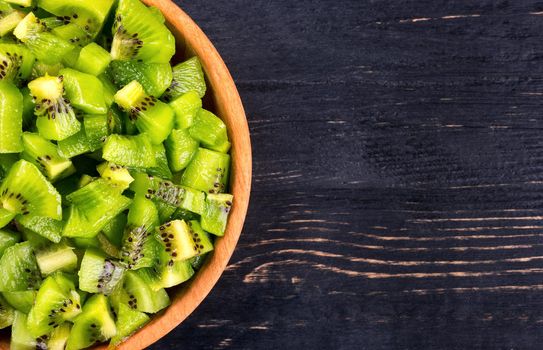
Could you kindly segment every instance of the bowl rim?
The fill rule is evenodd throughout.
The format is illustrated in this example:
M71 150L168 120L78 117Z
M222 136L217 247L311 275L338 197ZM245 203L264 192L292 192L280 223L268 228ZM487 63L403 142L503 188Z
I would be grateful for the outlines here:
M213 91L212 95L217 114L225 121L232 144L231 153L232 160L230 180L230 192L234 194L234 201L225 234L216 240L215 249L207 259L203 267L198 271L190 282L174 291L171 305L159 314L153 315L149 323L116 348L126 350L144 349L169 333L191 314L206 297L222 275L234 251L242 231L248 208L251 189L252 169L252 151L248 124L240 96L233 80L224 62L210 40L193 20L171 0L142 0L146 5L158 7L166 18L166 23L176 38L178 49L182 43L185 50L199 58L206 75L207 80ZM9 350L9 341L0 338L0 350ZM92 349L108 349L108 345L98 345Z

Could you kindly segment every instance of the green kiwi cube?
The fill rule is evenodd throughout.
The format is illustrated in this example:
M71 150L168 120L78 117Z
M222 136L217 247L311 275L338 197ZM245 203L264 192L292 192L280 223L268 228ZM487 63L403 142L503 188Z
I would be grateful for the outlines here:
M12 325L13 323L14 317L14 313L15 311L1 295L0 297L0 329L3 329L8 327Z
M56 271L73 272L77 267L78 260L76 255L73 250L73 248L64 244L56 244L37 251L36 254L36 260L41 272L43 276L49 275Z
M84 122L83 120L85 134L90 147L90 151L93 152L103 147L106 138L109 134L108 116L106 113L101 115L88 115L84 116Z
M129 206L131 202L129 198L122 196L118 190L110 185L108 181L103 179L99 179L90 183L67 196L67 201L71 204L69 208L68 215L63 233L64 237L77 237L90 238L96 236L105 225Z
M47 217L31 215L18 215L15 219L18 224L23 227L47 239L52 242L57 243L61 241L64 222Z
M100 80L96 77L90 74L83 73L70 68L64 68L59 73L64 79L64 85L66 90L66 94L69 100L74 107L86 113L93 114L107 114L107 106L104 97L103 86Z
M97 76L103 73L111 61L110 53L103 48L97 44L93 42L85 46L80 52L79 57L76 64L76 67L79 71Z
M167 179L171 179L173 176L169 166L168 161L166 150L163 144L153 144L152 147L154 152L154 156L157 165L154 167L148 168L147 171L149 175L156 176Z
M52 29L51 32L60 38L65 40L71 43L76 46L81 47L89 43L91 39L87 34L85 30L78 25L74 23L69 23L64 25L59 26ZM77 64L76 61L70 61L73 63L69 66L73 66ZM73 60L78 59L74 56Z
M31 75L35 60L34 55L24 45L9 43L0 43L0 60L3 64L0 68L0 78L3 80L12 82L19 86L22 81L27 79Z
M127 224L127 216L125 213L121 213L115 217L103 228L101 232L105 235L112 244L118 247L121 247L124 230Z
M21 243L18 243L6 249L0 260L0 268L2 272L0 276L0 291L3 292L22 291L32 289L37 289L41 283L41 279L39 271L33 251L33 248L30 242L25 242Z
M125 292L121 297L121 301L127 304L132 309L148 313L156 313L170 305L170 299L167 293L164 289L153 290L146 282L144 278L140 275L138 271L127 271L123 284L123 288Z
M161 96L170 85L172 81L172 68L169 63L153 63L149 64L130 60L124 61L115 60L111 62L107 69L106 73L112 82L120 89L127 85L132 81L136 80L142 85L146 93L149 95L157 97Z
M38 291L32 290L25 290L27 291L5 292L1 293L7 302L15 309L26 314L28 314L34 304L35 299Z
M117 321L116 325L117 329L117 334L112 338L110 342L111 346L117 346L150 321L149 316L142 312L133 309L127 305L120 303L117 313Z
M27 315L19 311L15 311L14 314L13 323L11 333L10 349L30 349L47 348L46 340L38 340L30 334L27 325Z
M57 142L58 149L59 155L60 155L66 158L72 158L76 156L84 154L91 151L91 146L83 127L79 132L67 138Z
M104 233L100 232L95 237L89 238L74 237L72 240L76 248L87 249L92 248L97 249L106 254L108 257L115 258L119 257L120 251L118 246L112 243L109 239Z
M0 83L0 153L17 153L23 150L23 145L21 140L23 119L22 118L23 108L22 110L23 98L21 92L12 83L2 80Z
M204 96L206 91L206 84L204 75L201 64L197 57L193 57L173 67L173 80L171 86L166 91L163 96L164 100L171 101L184 94L190 91L196 91L201 99Z
M6 249L14 245L19 242L21 238L20 234L3 229L4 230L0 230L0 257L2 256Z
M149 168L157 166L154 156L154 151L151 143L147 135L143 134L135 136L128 136L113 134L108 137L103 148L103 158L112 163L124 166L142 168Z
M201 216L201 225L204 230L218 236L223 236L226 228L227 221L233 202L233 196L230 194L208 194L206 197L205 209Z
M107 297L102 294L95 294L84 304L82 314L78 316L75 320L67 342L66 350L75 350L87 348L97 342L109 340L117 334L117 329L115 323Z
M175 52L175 40L172 34L164 24L160 22L146 6L137 0L119 0L112 31L113 35L113 41L111 47L111 55L114 60L140 60L146 63L165 63L169 62Z
M109 78L106 74L101 74L97 76L100 81L102 82L104 91L104 98L107 106L110 107L114 104L114 97L117 91L117 88Z
M206 197L204 192L198 190L183 186L180 187L184 190L184 194L179 206L180 209L184 209L189 211L200 215L204 213L205 207L205 199Z
M174 129L168 138L165 142L165 145L169 163L172 171L177 172L183 170L190 162L195 153L198 151L199 146L199 142L193 138L191 136L187 130L181 129Z
M212 194L215 193L221 193L225 191L227 184L230 165L230 155L202 148L199 148L197 152L194 156L182 175L181 180L182 185Z
M165 251L170 257L171 261L184 261L199 255L204 254L212 250L213 246L208 237L204 235L199 225L194 225L192 221L188 223L183 220L173 220L173 221L163 224L157 230L157 237L165 247Z
M53 186L41 173L34 165L24 160L21 160L13 165L0 187L0 202L3 208L15 214L44 216L59 220L62 218L61 198L58 192Z
M60 156L57 146L44 138L38 134L25 132L22 137L24 147L24 151L22 154L22 158L32 163L38 167L50 181L54 182L55 181L66 177L76 172L76 170L72 163L69 159Z
M93 249L87 249L81 262L81 266L79 272L79 288L84 291L91 293L101 293L108 295L112 293L122 281L126 270L116 261L107 257L102 253Z
M9 33L13 31L18 24L25 16L24 12L18 11L13 11L0 19L0 36L4 36Z
M121 192L128 188L130 184L134 180L127 168L108 162L104 162L97 166L97 169L101 177L109 181L114 187L118 188Z
M191 90L178 97L170 102L169 104L175 112L175 129L186 129L192 126L194 120L198 112L202 107L202 101L197 92Z
M179 261L173 261L168 254L164 252L162 256L154 266L150 268L146 268L138 270L138 274L142 277L152 290L157 291L163 288L169 288L180 284L190 279L194 274L194 270L189 260Z
M211 112L204 109L200 109L197 114L192 124L188 130L191 137L201 142L206 147L211 147L222 144L228 140L226 126L221 119Z

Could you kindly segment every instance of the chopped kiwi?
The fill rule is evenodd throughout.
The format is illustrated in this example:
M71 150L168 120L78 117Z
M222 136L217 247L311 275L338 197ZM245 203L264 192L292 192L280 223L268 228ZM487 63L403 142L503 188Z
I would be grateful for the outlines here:
M23 110L22 108L23 98L21 92L10 82L3 80L0 83L0 153L17 153L23 150L23 146L21 141L23 120L22 117Z
M76 118L73 108L69 101L64 96L65 92L62 76L55 77L46 75L30 82L28 86L35 101L35 113L38 118L36 124L39 132L44 138L52 140L63 140L76 133L81 129L81 124Z
M54 182L55 181L66 177L76 172L76 170L72 163L69 159L60 156L58 150L57 146L39 135L34 133L25 132L22 137L24 147L24 151L22 154L22 158L32 163L38 167L50 181Z
M114 98L117 105L127 112L134 123L140 132L148 134L152 142L156 144L160 144L167 138L173 127L174 121L174 112L171 107L153 96L146 94L141 84L134 80L125 86L115 94Z
M133 59L140 60L147 63L168 63L175 52L175 40L173 36L166 26L157 19L147 7L137 0L119 0L119 1L112 30L113 36L111 55L114 60L128 60Z
M165 92L162 97L166 101L171 101L188 92L193 91L197 92L199 97L201 98L205 95L206 89L206 84L201 64L197 57L193 57L173 67L173 79L171 85Z
M0 0L0 97L0 308L0 328L11 327L11 349L74 350L109 341L112 348L117 346L171 303L168 289L190 280L213 249L214 238L225 233L233 198L228 192L231 144L225 123L208 109L204 72L197 57L169 63L175 52L175 41L158 8L145 6L138 0L8 0L10 4Z

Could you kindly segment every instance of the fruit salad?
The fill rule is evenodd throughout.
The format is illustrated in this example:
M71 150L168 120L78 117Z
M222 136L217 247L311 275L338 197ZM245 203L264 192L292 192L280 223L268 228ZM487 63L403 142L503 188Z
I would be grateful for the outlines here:
M168 289L190 280L213 249L215 237L224 236L233 197L228 191L231 146L225 123L211 111L203 109L202 100L206 92L206 82L200 62L196 56L172 63L177 44L161 12L136 0L0 0L0 328L11 329L11 349L83 349L104 341L116 346L146 324L154 314L168 307L170 298Z

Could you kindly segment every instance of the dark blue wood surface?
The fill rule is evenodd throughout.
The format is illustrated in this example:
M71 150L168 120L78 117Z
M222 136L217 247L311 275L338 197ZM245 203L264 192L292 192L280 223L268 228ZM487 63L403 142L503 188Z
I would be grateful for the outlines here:
M245 229L231 264L212 293L189 319L151 349L543 349L543 49L543 1L319 0L215 0L177 1L197 22L215 44L234 76L246 107L254 148L254 191Z

